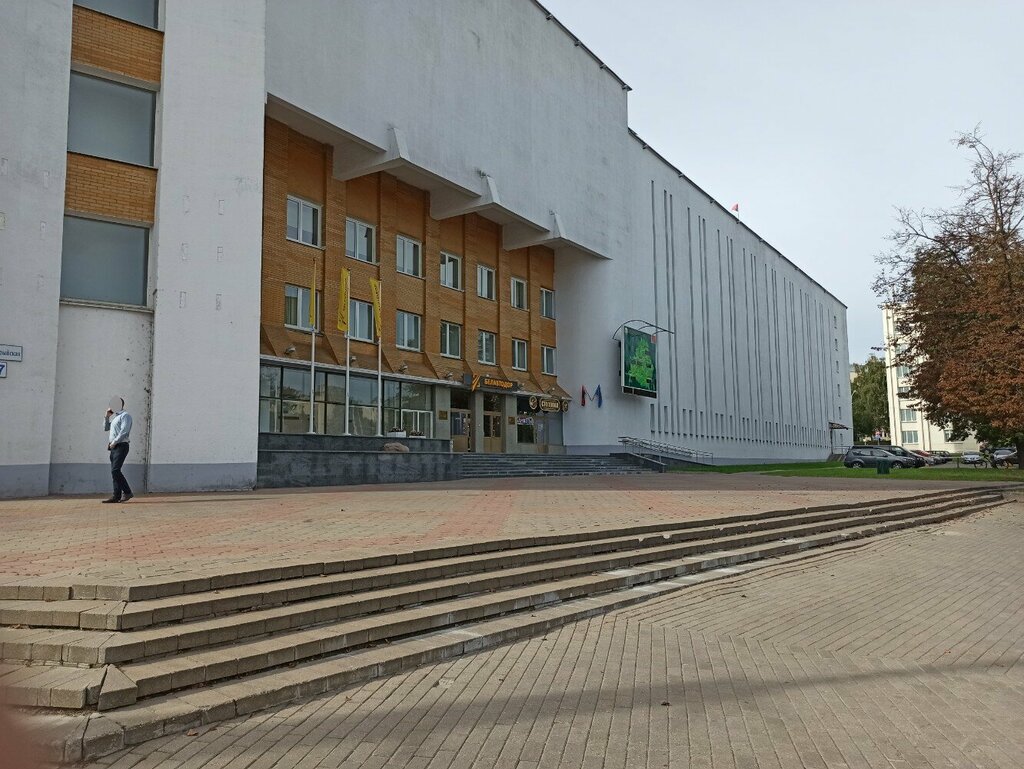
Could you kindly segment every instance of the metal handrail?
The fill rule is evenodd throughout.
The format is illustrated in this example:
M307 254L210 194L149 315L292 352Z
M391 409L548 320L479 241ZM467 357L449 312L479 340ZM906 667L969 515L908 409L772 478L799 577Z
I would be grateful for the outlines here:
M624 448L629 446L651 452L658 456L674 456L701 463L713 464L714 456L712 452L627 436L619 436L618 441L623 444Z

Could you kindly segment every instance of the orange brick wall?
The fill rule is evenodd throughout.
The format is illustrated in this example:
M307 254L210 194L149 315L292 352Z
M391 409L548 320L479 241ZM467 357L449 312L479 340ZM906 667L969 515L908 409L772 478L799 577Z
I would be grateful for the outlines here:
M143 223L153 223L154 216L157 170L74 153L68 153L65 195L65 207L70 212L86 213Z
M163 32L136 25L75 4L73 9L72 44L72 62L90 66L157 84L161 79Z
M507 252L501 246L501 226L475 214L438 221L430 217L429 193L411 186L384 172L343 182L332 178L332 151L272 119L267 119L265 147L262 313L264 327L296 347L296 360L309 355L309 334L284 329L284 284L309 286L311 266L316 258L318 288L323 291L325 344L318 343L318 360L343 364L344 338L335 328L341 268L350 269L352 298L370 301L369 279L382 280L382 332L385 360L407 363L410 373L443 376L431 363L440 353L440 320L446 320L463 325L463 357L468 367L453 362L452 369L486 371L516 379L530 378L545 388L555 385L555 378L541 375L541 345L556 346L555 321L540 317L540 287L553 288L554 254L544 246ZM323 205L324 247L319 249L286 240L286 199L289 193ZM350 216L375 226L378 264L370 265L345 256L345 219ZM398 273L396 269L396 239L399 233L420 241L425 266L423 279ZM397 309L422 315L422 355L395 348ZM457 291L440 285L440 250L463 257L463 290ZM477 329L498 333L498 368L477 364ZM497 268L497 302L477 297L476 274L479 263ZM530 344L529 378L512 370L512 337L526 339ZM529 311L513 309L510 302L512 275L529 280ZM375 366L376 346L352 341L352 352L361 368Z

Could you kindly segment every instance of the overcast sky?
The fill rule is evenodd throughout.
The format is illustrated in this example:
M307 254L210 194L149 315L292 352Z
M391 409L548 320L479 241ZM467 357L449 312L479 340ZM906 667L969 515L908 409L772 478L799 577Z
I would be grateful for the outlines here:
M894 206L935 207L954 201L953 186L966 181L967 157L950 143L955 134L981 124L988 143L996 149L1024 151L1024 0L630 0L542 0L543 4L634 89L629 95L629 123L645 140L727 207L738 201L742 220L847 304L851 359L861 362L882 339L880 311L869 285L876 270L874 260L894 226Z

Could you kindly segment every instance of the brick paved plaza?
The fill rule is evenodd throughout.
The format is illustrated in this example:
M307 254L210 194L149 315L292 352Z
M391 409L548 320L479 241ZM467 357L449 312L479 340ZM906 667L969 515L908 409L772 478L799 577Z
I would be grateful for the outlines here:
M1024 504L1017 502L942 525L915 529L768 565L755 571L687 589L531 639L371 683L311 701L220 724L211 729L155 740L90 764L125 769L266 769L270 767L477 767L498 769L548 767L895 767L1024 767Z
M36 578L42 581L79 576L112 581L218 573L252 566L362 557L452 543L594 529L892 497L966 486L972 484L861 479L778 478L749 474L673 473L651 476L514 479L389 486L185 495L141 495L124 505L103 505L99 496L0 501L0 582Z

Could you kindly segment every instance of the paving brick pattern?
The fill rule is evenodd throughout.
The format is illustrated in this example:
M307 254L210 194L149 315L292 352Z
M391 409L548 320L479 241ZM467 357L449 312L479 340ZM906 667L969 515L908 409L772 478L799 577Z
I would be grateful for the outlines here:
M400 552L442 544L676 521L693 518L894 497L970 485L901 481L815 479L702 473L647 476L483 480L411 485L187 495L141 495L124 505L103 505L97 497L0 501L0 583L38 576L56 580L73 576L127 581L148 577L203 576L252 567Z
M652 767L979 768L1024 766L1024 534L1024 505L1019 502L944 525L908 531L682 591L529 640L371 683L331 696L224 723L204 733L161 738L91 764L122 769L268 769L272 767L485 767L491 769L558 767Z

